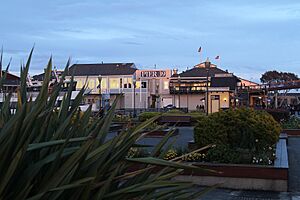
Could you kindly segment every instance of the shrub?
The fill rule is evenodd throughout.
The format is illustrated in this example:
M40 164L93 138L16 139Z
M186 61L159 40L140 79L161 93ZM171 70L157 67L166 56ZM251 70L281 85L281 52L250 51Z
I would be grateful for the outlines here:
M160 112L145 112L141 113L138 117L139 117L139 121L143 122L147 120L152 118L153 117L160 115Z
M180 114L183 114L184 112L178 109L172 109L168 111L166 112L171 114L172 113Z
M282 122L282 128L285 129L300 129L300 119L294 116L292 117L287 120Z
M255 152L261 152L263 149L273 145L278 141L281 128L279 124L275 121L271 115L263 111L256 111L252 109L238 109L234 110L230 109L230 110L223 111L202 117L195 128L194 140L200 146L204 146L210 144L216 144L216 148L209 150L208 157L216 161L229 162L233 162L237 163L242 162L250 162L252 156L247 156L247 154L251 154Z
M288 120L290 116L290 114L288 110L284 109L265 109L265 111L269 113L271 115L272 115L274 119L278 122L285 121L283 120Z

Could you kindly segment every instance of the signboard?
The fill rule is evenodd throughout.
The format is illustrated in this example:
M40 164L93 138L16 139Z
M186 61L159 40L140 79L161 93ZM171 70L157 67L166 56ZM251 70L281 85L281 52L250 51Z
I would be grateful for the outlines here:
M141 71L140 77L149 78L162 77L166 77L167 74L166 71L161 70L157 70L157 71L152 70L150 71Z

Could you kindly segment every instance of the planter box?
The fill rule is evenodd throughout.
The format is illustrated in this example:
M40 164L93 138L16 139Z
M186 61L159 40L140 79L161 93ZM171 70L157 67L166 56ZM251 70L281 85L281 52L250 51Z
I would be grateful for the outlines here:
M159 123L163 124L166 123L171 124L182 125L186 126L187 125L191 125L191 116L183 116L177 115L179 116L173 115L169 115L171 116L161 116L159 119Z
M276 158L274 166L249 165L235 164L222 164L200 163L193 163L193 165L199 166L203 168L217 171L222 173L195 172L189 171L185 171L174 179L185 181L191 181L197 184L204 186L211 186L217 184L221 184L220 187L234 189L260 190L275 191L288 191L288 156L287 152L286 139L280 139L277 144L276 151Z
M150 132L145 136L146 138L149 137L164 137L171 129L168 128L168 129L154 131ZM178 135L178 130L177 128L173 134L173 136Z
M289 136L300 136L300 129L285 129L281 132L287 134Z

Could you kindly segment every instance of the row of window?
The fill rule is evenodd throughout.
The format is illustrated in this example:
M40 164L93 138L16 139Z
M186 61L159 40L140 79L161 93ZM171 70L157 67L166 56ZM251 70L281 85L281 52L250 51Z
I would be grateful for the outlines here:
M132 78L109 78L109 89L130 88L133 88ZM99 88L99 80L97 79L89 79L88 82L87 87L90 89L94 89ZM136 84L136 88L147 88L147 82L143 81L137 81ZM107 82L107 78L102 78L101 83L101 89L108 89ZM81 80L77 80L77 88L82 88L84 85L85 81ZM122 86L124 87L119 87Z

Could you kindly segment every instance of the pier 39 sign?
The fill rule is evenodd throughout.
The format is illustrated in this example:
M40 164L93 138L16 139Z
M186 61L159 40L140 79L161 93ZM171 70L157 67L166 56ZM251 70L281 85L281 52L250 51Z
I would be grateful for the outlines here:
M154 70L148 71L144 70L146 71L141 71L141 72L140 76L144 78L152 78L159 77L161 78L166 77L167 73L165 70Z

